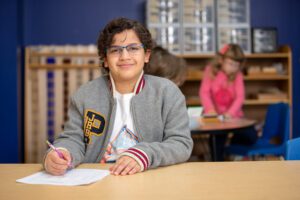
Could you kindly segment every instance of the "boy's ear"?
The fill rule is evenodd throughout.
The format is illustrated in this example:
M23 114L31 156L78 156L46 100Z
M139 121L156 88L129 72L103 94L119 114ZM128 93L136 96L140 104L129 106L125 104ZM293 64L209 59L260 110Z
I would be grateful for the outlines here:
M151 53L151 50L146 50L145 55L145 57L144 62L147 63L149 62Z

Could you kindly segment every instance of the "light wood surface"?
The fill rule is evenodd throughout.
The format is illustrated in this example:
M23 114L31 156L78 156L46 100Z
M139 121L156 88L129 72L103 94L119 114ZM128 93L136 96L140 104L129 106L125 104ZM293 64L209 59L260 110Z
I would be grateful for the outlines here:
M196 131L207 132L211 131L228 130L232 130L234 129L245 128L253 125L257 122L254 120L242 118L240 119L234 119L226 120L218 122L212 122L202 123L201 118L200 118L196 121L198 121L198 126L192 128L192 131Z
M83 199L94 200L126 199L130 200L141 199L145 200L150 199L169 199L173 200L180 199L250 199L286 199L300 199L300 161L252 161L247 162L225 162L187 163L151 170L131 176L109 176L100 181L90 185L84 186L60 186L32 185L16 183L16 179L24 177L41 170L41 165L37 164L4 164L0 165L0 182L1 186L0 199L14 200L15 199L25 200L48 199L56 199L72 200ZM79 168L90 168L107 169L109 165L93 164L84 164Z

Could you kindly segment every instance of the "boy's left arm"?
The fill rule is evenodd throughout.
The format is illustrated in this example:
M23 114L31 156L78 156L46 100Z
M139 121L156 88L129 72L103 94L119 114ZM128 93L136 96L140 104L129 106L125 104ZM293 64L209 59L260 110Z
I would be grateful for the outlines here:
M193 146L193 142L190 131L189 126L189 120L186 108L185 98L180 91L172 94L169 99L168 104L165 105L166 109L165 115L166 119L165 128L163 134L163 142L153 142L149 143L143 142L139 143L134 147L129 149L124 153L122 155L128 156L134 159L141 166L140 171L144 171L148 168L155 168L159 166L163 166L170 165L187 161L189 159Z

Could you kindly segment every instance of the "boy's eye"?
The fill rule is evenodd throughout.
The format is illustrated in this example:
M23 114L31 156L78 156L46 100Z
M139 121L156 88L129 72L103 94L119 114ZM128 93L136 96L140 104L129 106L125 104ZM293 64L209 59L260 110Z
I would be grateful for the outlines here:
M115 48L110 48L109 51L109 53L114 54L119 53L120 49L119 51L119 48L113 47Z
M126 50L131 56L136 54L140 52L139 51L143 48L143 46L141 43L140 45L136 44L131 44L127 46L112 46L107 49L107 53L115 56L120 56L122 53L125 48Z
M139 47L137 46L128 46L127 49L129 52L134 52L139 50Z

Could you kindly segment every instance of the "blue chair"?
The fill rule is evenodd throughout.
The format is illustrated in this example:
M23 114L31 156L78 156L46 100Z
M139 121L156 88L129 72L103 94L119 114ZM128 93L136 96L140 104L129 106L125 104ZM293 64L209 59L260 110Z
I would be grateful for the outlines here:
M286 151L286 155L285 159L288 160L300 160L300 137L298 138L292 139L288 141L287 140L286 148L287 146Z
M290 130L290 112L289 105L285 103L277 103L268 106L267 114L266 115L265 124L263 128L262 137L259 138L254 145L249 146L233 144L235 145L230 145L225 148L225 152L230 155L234 155L247 156L251 157L258 156L272 155L279 156L285 156L285 144L289 138ZM281 142L278 144L273 144L272 141L273 138L278 138Z

